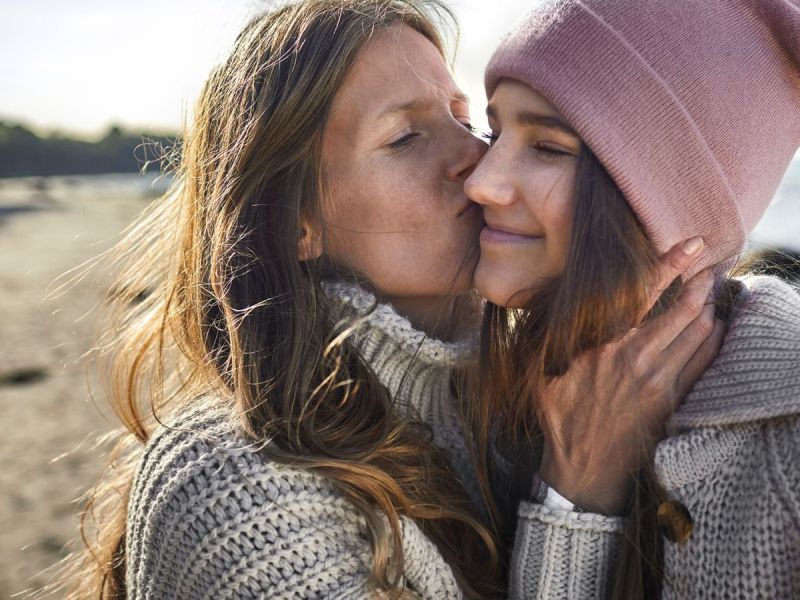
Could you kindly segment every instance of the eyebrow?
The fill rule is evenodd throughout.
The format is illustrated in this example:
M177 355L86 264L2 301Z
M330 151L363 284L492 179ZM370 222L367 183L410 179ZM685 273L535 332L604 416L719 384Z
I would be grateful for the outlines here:
M528 111L522 111L515 114L517 122L521 124L538 126L549 129L554 129L575 137L580 137L577 132L561 119L553 115L544 115ZM497 120L496 111L489 105L486 110L487 116Z
M378 116L379 119L392 114L417 111L428 108L435 102L432 98L421 98L392 105L381 112ZM460 92L448 95L451 102L461 102L469 105L469 98L464 94Z

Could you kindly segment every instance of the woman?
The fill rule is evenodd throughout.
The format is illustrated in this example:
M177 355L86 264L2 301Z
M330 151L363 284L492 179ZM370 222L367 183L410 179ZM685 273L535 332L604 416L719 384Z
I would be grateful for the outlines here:
M94 502L99 536L76 597L186 598L205 597L358 597L405 592L420 598L497 597L504 588L490 527L481 520L480 494L456 408L451 370L468 359L472 348L474 302L463 294L470 286L481 216L463 193L463 183L485 148L471 133L466 101L449 75L434 20L443 7L433 1L305 0L259 16L241 33L228 60L212 73L197 105L194 124L184 143L178 188L134 226L123 246L108 338L101 346L111 361L112 402L127 429L111 465L115 478L97 491ZM675 312L670 337L688 336L696 350L702 342L691 316ZM664 257L662 275L668 281L684 270L692 257L678 248ZM660 403L673 401L673 386L658 389ZM707 364L710 353L700 350L692 364Z
M491 148L465 184L469 196L483 206L485 221L475 283L487 299L485 351L488 381L479 414L506 417L491 433L498 448L534 448L518 455L516 478L534 482L519 508L511 591L514 597L619 598L787 598L800 596L800 297L791 286L771 277L732 278L730 268L771 198L800 142L800 5L794 0L671 2L564 0L536 9L501 45L488 66L486 77ZM711 297L728 328L720 353L667 424L667 437L631 403L610 413L587 395L562 405L552 399L553 390L569 385L561 375L579 368L591 379L613 377L612 369L596 367L607 343L640 322L649 311L649 288L655 257L677 239L702 235L707 245L687 275L711 266L717 282ZM551 567L529 567L543 574L538 588L516 579L521 562L537 556L542 539L526 522L557 523L565 533ZM662 295L650 320L673 303L678 282ZM574 452L575 441L591 436L596 455ZM634 371L654 366L642 358L628 366ZM591 493L596 481L606 482L601 495Z

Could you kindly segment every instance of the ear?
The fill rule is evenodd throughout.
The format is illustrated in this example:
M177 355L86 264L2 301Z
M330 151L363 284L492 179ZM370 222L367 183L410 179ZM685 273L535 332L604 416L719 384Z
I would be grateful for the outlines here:
M301 230L298 240L297 255L299 261L307 261L316 259L320 257L323 251L321 228L313 224L307 218L301 218L300 222Z

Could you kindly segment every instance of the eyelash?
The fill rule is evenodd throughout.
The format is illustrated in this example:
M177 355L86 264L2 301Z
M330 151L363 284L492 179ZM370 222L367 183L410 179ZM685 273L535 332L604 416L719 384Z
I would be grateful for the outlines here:
M412 132L395 141L388 144L388 146L391 150L398 151L410 145L414 138L418 137L421 134L418 132ZM469 132L474 133L477 129L470 123L461 123Z
M412 140L420 135L418 132L412 132L389 144L388 145L389 148L396 151L404 148L411 144Z
M574 156L569 152L561 151L550 147L537 144L538 145L531 146L536 150L552 156ZM480 135L485 139L491 144L495 142L500 137L492 132L485 132Z

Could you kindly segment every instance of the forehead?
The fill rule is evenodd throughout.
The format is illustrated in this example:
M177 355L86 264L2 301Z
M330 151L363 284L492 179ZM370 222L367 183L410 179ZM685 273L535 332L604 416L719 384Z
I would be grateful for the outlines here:
M407 26L398 26L376 33L362 48L349 74L334 100L331 118L348 117L352 121L376 120L394 107L412 103L421 103L441 97L451 99L461 95L440 52L432 42L415 30Z
M491 116L502 117L504 113L516 113L523 110L543 115L558 117L559 113L541 94L526 84L517 80L505 78L500 80L489 102L489 107L487 111Z

